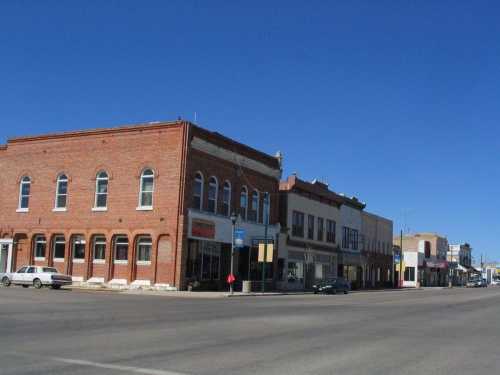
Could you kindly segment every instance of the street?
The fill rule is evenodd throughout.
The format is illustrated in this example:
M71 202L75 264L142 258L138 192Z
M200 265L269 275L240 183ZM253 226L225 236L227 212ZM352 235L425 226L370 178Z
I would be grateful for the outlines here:
M408 374L496 374L500 365L500 288L476 289L450 289L373 292L331 296L308 295L223 298L200 298L136 295L112 292L35 290L11 287L0 289L0 374L142 374L163 375L186 374Z

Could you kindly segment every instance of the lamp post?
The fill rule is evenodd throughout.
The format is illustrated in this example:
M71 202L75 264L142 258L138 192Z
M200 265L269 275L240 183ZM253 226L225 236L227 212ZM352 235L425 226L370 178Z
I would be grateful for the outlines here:
M233 212L230 217L232 225L232 237L231 250L230 271L230 275L233 275L234 269L234 262L235 244L234 237L236 221L237 221L237 217L234 212ZM234 294L234 282L230 282L230 295Z
M265 275L266 271L267 251L267 244L269 217L269 194L267 191L264 195L264 203L265 201L264 210L264 223L265 227L264 236L264 252L263 256L262 277L262 288L261 290L263 294L265 291Z

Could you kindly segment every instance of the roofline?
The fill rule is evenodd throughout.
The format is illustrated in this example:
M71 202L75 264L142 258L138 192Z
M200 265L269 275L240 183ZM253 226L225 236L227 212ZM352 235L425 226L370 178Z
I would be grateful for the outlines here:
M145 130L151 130L162 129L176 125L191 124L187 121L183 120L179 120L175 121L170 121L152 122L140 123L103 128L96 128L84 130L72 131L46 134L40 135L15 137L7 140L7 144L44 140L48 140L62 138L69 138L74 137L107 134L123 132L131 132Z

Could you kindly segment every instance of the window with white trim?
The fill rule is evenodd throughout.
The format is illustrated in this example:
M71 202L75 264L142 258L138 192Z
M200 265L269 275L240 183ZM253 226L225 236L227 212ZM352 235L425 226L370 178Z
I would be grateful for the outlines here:
M248 211L248 220L253 222L257 222L259 214L259 200L260 202L259 196L259 192L255 190L252 192L251 199L251 203L250 208Z
M270 216L270 196L268 192L264 193L263 208L262 222L265 224L269 224Z
M45 260L46 248L46 240L45 236L41 235L37 235L35 238L34 245L34 254L35 260Z
M85 248L86 242L84 237L80 235L78 235L73 237L72 245L73 259L74 262L83 261L85 258Z
M154 171L148 168L143 171L141 175L140 182L139 208L144 208L151 209L153 206L154 179Z
M99 209L107 209L108 187L108 180L109 182L108 174L104 171L102 171L97 174L96 179L96 184L95 197L94 208Z
M94 237L93 244L93 260L98 263L100 262L104 262L105 260L106 246L106 237L104 236L98 235Z
M248 198L248 191L246 187L244 185L241 190L240 197L240 215L243 220L246 220L247 218Z
M230 216L230 212L231 206L230 208L231 194L231 186L229 182L225 180L223 190L223 201L222 210L223 210L222 214L225 216Z
M217 204L218 182L216 178L212 176L209 180L208 189L208 208L207 206L208 211L212 213L216 213L217 211Z
M55 209L66 209L67 205L68 185L68 177L64 174L60 174L57 179L56 190Z
M53 258L54 262L63 262L65 257L65 246L66 248L65 237L62 235L57 235L54 237L53 248Z
M23 211L27 211L29 208L29 201L30 195L31 181L30 177L26 176L25 176L21 179L20 186L19 197L18 210Z
M128 237L124 236L118 236L115 238L114 245L114 263L124 263L126 264L128 260L128 248L129 246Z
M152 245L152 240L150 236L143 236L138 239L137 244L137 263L139 264L144 263L148 263L148 265L151 261Z
M195 176L193 188L193 208L198 210L202 210L203 204L203 180L204 182L203 175L199 172L197 172Z

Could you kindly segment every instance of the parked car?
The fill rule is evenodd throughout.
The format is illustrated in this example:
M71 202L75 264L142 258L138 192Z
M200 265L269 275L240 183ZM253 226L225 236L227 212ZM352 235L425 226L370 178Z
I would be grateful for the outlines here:
M493 279L491 283L492 286L500 286L500 279Z
M466 283L466 287L473 288L487 287L488 286L486 280L486 279L475 278L470 280Z
M62 286L72 284L72 280L71 276L65 275L58 272L56 268L41 266L24 266L14 273L6 273L1 276L1 281L3 285L7 287L11 285L21 285L25 287L33 286L38 289L42 288L44 286L49 286L54 289L58 289Z
M342 278L332 278L320 282L315 285L313 285L313 289L315 294L334 294L341 293L348 294L351 289L350 283L346 280Z

